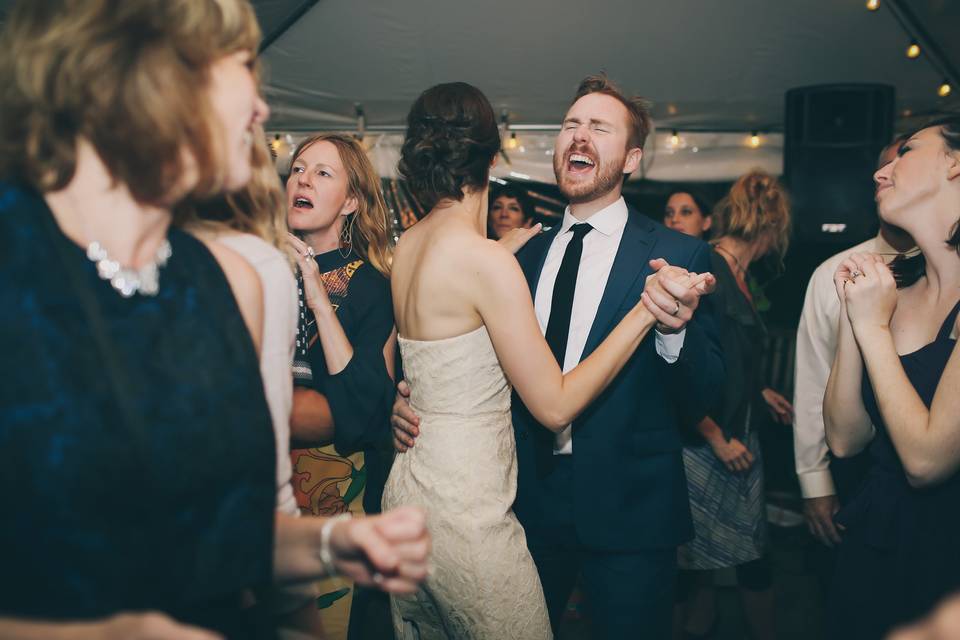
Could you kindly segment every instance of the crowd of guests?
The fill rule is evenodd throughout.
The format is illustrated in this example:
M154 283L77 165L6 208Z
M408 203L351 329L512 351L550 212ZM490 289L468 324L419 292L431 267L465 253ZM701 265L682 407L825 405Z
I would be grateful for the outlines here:
M602 74L584 79L564 116L553 156L558 188L570 204L552 228L542 228L527 190L512 184L490 191L490 170L501 148L497 118L483 93L461 82L426 90L412 106L398 170L426 214L392 246L379 178L359 141L339 133L310 136L296 148L285 185L278 181L262 128L270 112L257 86L259 27L247 0L167 0L133 3L18 2L4 26L0 64L0 195L6 383L0 393L1 503L9 521L0 531L0 637L29 638L551 638L577 584L587 599L595 638L710 638L719 624L714 571L733 569L751 638L777 637L757 415L795 427L796 460L810 532L827 548L827 636L839 638L948 638L957 626L956 600L920 620L960 586L960 472L960 361L953 356L960 304L960 117L942 118L885 148L875 175L880 234L826 261L811 278L798 333L794 404L761 378L765 330L749 268L761 258L783 261L792 228L789 197L777 178L755 170L739 178L715 207L689 189L669 194L661 226L629 207L620 189L639 166L651 122L644 101L625 95Z
M269 638L281 631L320 635L313 579L340 573L358 584L393 592L413 591L427 574L430 540L422 510L412 507L365 518L301 517L291 480L290 437L291 411L314 415L294 401L292 369L298 324L297 286L287 248L289 205L277 181L261 127L270 112L259 91L255 56L261 35L251 5L242 0L168 0L130 3L19 2L4 24L0 126L4 129L2 211L5 380L2 391L3 509L9 516L0 531L0 636L7 638ZM361 344L351 347L328 313L326 367L314 376L333 412L358 417L355 383L373 398L373 368L392 389L382 349L378 368ZM378 269L388 267L384 246L358 241L368 230L359 203L351 202L355 251ZM334 307L306 273L312 322ZM332 225L328 215L306 225L311 231ZM338 194L332 189L322 204L331 207Z

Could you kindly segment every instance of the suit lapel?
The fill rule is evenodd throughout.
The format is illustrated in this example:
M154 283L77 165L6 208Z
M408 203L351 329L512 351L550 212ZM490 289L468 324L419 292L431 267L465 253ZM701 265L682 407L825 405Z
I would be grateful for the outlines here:
M554 238L558 235L562 222L562 218L549 230L530 240L518 256L521 267L526 277L532 298L535 300L538 281L548 252Z
M652 232L654 226L639 213L630 208L626 226L599 305L585 345L581 360L589 356L607 334L610 326L622 305L626 296L634 286L638 279L649 274L648 262L656 242Z

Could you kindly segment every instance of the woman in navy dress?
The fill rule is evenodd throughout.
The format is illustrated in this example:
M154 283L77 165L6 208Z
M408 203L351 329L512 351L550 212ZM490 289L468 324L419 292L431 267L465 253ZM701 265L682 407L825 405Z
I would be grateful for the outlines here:
M258 590L278 580L306 580L337 570L360 582L409 592L425 574L428 543L421 513L409 512L347 522L275 514L274 440L257 361L262 329L260 283L252 267L222 245L201 242L171 226L172 208L182 201L241 189L250 177L253 133L269 112L258 93L254 60L260 30L247 0L172 0L126 3L20 2L8 16L0 44L10 54L0 58L0 294L3 383L0 387L0 514L0 638L81 638L270 638L273 624L252 602Z
M876 172L878 209L883 220L912 234L922 252L917 258L898 261L888 267L880 256L854 254L838 268L835 281L843 309L837 353L825 396L824 412L827 440L834 454L843 457L868 449L873 464L861 488L835 519L844 534L829 602L828 627L832 638L882 638L891 628L921 616L960 584L960 352L955 349L960 292L960 117L953 116L921 129L902 142L897 158Z

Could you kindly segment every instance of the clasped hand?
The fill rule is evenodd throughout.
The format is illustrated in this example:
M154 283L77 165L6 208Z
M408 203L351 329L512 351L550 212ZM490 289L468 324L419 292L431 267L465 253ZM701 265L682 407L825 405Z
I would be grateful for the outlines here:
M366 586L375 586L387 592L404 594L414 592L428 574L431 545L431 538L427 529L425 512L418 507L404 506L377 515L345 521L334 525L330 543L337 569L345 576L357 583Z
M853 253L842 262L835 273L834 281L838 296L854 329L872 327L887 328L897 305L897 287L892 271L884 262L881 256L874 254Z
M716 278L709 272L701 274L690 272L683 268L670 265L661 257L648 262L654 273L647 277L644 291L640 297L644 305L657 321L657 330L663 333L675 333L683 329L692 318L702 296L713 292L716 287Z

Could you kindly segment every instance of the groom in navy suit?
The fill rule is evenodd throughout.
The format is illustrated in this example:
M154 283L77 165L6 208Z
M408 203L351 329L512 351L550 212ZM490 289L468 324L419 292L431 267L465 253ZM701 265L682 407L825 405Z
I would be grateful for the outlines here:
M603 75L585 78L566 115L555 145L554 167L558 185L570 203L560 224L529 241L517 255L533 294L536 314L547 341L565 373L590 354L640 298L659 321L654 337L644 341L608 388L564 431L557 435L540 425L514 395L513 414L518 460L518 485L515 512L526 531L528 545L536 563L555 630L579 574L586 592L595 638L669 638L676 573L676 547L693 537L678 429L678 408L702 416L715 400L724 367L709 297L700 298L700 290L679 282L689 272L709 272L709 247L702 242L668 229L628 208L620 193L624 178L638 168L651 121L642 101L626 97ZM392 418L398 442L412 444L409 408L399 399ZM646 277L656 270L660 275L645 286Z

